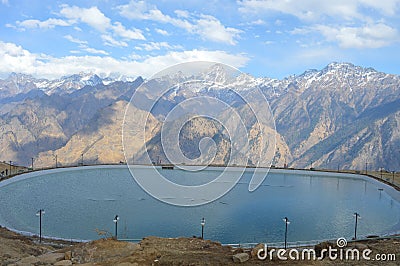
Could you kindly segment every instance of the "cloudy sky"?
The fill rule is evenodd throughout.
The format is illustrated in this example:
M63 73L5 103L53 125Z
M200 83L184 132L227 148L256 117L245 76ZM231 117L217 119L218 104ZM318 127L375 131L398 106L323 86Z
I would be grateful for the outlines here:
M300 74L310 68L320 69L332 61L348 62L394 74L400 74L400 15L400 0L248 0L238 1L232 0L208 1L194 0L123 1L99 0L62 1L56 0L0 0L0 77L4 79L10 72L21 72L39 77L54 78L83 71L106 75L117 72L129 76L141 75L147 77L168 66L181 62L197 60L211 60L231 65L255 76L281 78L294 74Z

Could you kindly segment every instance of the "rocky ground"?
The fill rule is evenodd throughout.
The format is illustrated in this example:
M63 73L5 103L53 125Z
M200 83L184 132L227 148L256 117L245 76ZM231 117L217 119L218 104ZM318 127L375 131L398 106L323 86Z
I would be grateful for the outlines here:
M279 261L275 255L272 261L268 259L261 262L256 256L257 248L253 249L232 248L213 241L194 238L169 238L147 237L137 244L109 239L102 239L85 243L73 243L60 241L44 240L40 245L37 238L21 236L4 228L0 228L0 259L1 265L70 265L74 264L89 265L187 265L266 265L284 264L289 265L348 265L349 261L331 260L326 258L321 261ZM370 240L357 244L360 250L367 248L372 250L370 257L374 258L375 254L395 254L397 261L391 261L381 262L380 265L399 265L400 255L400 239L389 239L387 240ZM351 265L376 265L378 261L361 261L350 261Z

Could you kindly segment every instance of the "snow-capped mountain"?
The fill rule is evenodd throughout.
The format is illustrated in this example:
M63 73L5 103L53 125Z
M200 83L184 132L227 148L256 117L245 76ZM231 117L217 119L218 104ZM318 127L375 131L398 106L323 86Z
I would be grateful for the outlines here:
M20 94L24 94L35 89L42 91L48 95L55 94L69 94L81 89L86 86L94 87L100 85L108 85L117 81L128 82L132 82L136 80L136 78L113 74L102 78L96 74L81 72L81 73L64 76L58 79L52 80L37 78L32 77L34 76L18 73L11 73L9 77L3 80L0 79L0 98L11 97Z
M76 90L83 88L85 86L95 86L103 83L101 78L95 74L91 73L87 73L81 72L81 73L68 76L64 76L59 79L53 80L40 80L34 83L38 89L43 90L46 94L50 95L54 93L63 94L67 94L71 93Z
M37 88L35 82L41 82L46 80L44 79L35 79L33 76L24 74L16 73L11 73L7 79L1 80L0 78L0 98L3 98L18 95L16 94L21 94L26 93L32 90Z
M161 119L164 114L186 99L196 96L206 95L216 97L240 108L240 101L231 90L246 94L257 88L261 90L268 101L274 116L279 142L275 163L281 166L283 161L294 167L306 167L343 168L362 169L366 161L371 169L384 168L388 170L400 170L400 163L397 159L400 155L400 76L380 72L370 68L365 68L348 63L332 63L320 70L308 70L301 74L287 77L283 79L257 78L245 73L232 76L226 74L228 70L218 64L197 76L181 72L163 76L151 81L152 91L145 91L141 96L144 101L156 99L156 92L170 88L150 115L154 115L152 136L149 141L153 156L159 156L158 124L157 119ZM64 159L65 164L72 163L79 158L80 154L85 153L87 160L106 163L124 160L121 147L115 140L120 139L121 125L121 118L124 114L124 107L143 80L115 75L101 78L93 73L81 73L54 80L38 79L28 75L12 73L8 78L0 81L0 150L4 160L13 160L25 165L32 156L47 163L51 162L53 154L58 154L60 162ZM197 145L188 142L196 131L202 136L217 130L209 121L198 121L183 132L186 146L181 148L189 153ZM207 82L189 83L188 80L202 80ZM217 146L226 148L226 142L220 142ZM214 136L208 136L217 140L226 141ZM146 112L138 108L137 113Z
M134 77L123 75L116 73L112 73L108 75L103 77L102 79L102 83L105 85L108 85L112 83L117 81L124 82L133 82L139 77Z

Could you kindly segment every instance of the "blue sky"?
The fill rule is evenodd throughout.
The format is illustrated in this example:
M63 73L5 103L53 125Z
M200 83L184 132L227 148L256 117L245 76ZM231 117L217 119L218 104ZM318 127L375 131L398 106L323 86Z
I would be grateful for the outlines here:
M148 77L168 66L182 62L197 60L208 60L229 64L255 76L279 78L301 73L310 68L319 69L334 61L351 63L389 73L400 74L400 31L399 0L281 0L205 1L195 0L191 1L163 0L155 1L117 0L66 1L50 0L0 0L0 77L5 77L12 72L31 74L37 77L54 78L83 71L96 73L103 76L118 73L128 76L140 76Z

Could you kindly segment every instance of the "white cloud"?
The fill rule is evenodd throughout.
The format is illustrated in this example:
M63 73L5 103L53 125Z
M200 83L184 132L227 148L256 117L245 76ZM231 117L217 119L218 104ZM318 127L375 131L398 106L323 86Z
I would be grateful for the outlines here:
M149 5L144 1L130 1L130 3L125 5L122 5L117 7L119 10L121 15L122 15L128 18L135 19L151 19L149 10L150 11L153 7Z
M175 13L179 18L172 17L163 13L156 6L148 4L144 1L139 1L131 0L128 4L119 6L117 8L120 12L121 15L130 19L155 21L161 23L167 23L179 28L181 28L192 34L197 34L204 40L216 42L223 42L232 45L237 43L236 39L238 39L241 32L240 30L230 27L225 26L215 17L208 15L201 15L191 18L191 21L186 20L190 17L188 12L180 10L176 10Z
M83 47L83 50L89 53L95 54L99 54L108 55L109 53L103 50L101 50L89 47Z
M295 28L289 32L292 34L305 35L310 33L316 30L310 27L304 27L302 28Z
M380 1L372 0L338 0L332 1L310 0L304 0L300 1L296 0L288 0L284 1L278 0L244 0L239 2L239 11L243 13L256 13L261 14L271 12L277 12L291 15L304 20L317 20L325 16L349 20L354 19L366 19L366 15L361 11L364 9L372 9L387 15L395 15L399 4L399 0L384 0Z
M175 10L174 12L178 17L185 18L189 18L189 12L185 10Z
M149 4L144 1L137 1L131 0L128 4L119 6L117 8L120 12L121 15L125 17L130 19L143 20L149 20L158 22L163 23L168 23L178 27L186 29L188 31L190 31L193 25L186 20L178 19L172 17L168 15L163 14L160 10L158 10L156 6Z
M28 73L37 74L33 72L32 65L37 65L37 60L38 60L37 56L32 54L28 51L24 49L20 46L18 46L13 43L6 43L0 41L0 61L1 73L8 73L15 72Z
M87 24L97 30L105 34L110 31L116 36L121 38L125 40L146 40L140 29L126 29L119 21L112 23L110 18L106 17L97 7L83 8L75 6L62 5L62 9L60 11L60 15L68 19L72 23L77 23L82 22ZM125 47L126 42L122 41L118 41L108 35L106 43L108 45Z
M265 25L266 23L265 21L261 19L257 19L257 20L252 21L247 24L249 25Z
M212 51L200 50L194 49L194 50L178 52L175 51L167 53L168 54L148 58L141 63L145 66L146 71L153 74L163 69L173 65L185 62L194 61L207 61L218 62L226 64L238 68L245 66L249 59L249 58L242 54L229 54L224 51ZM153 69L150 68L153 67Z
M397 11L400 4L400 1L398 0L378 0L380 1L374 0L360 0L360 4L378 10L382 13L388 15L393 16L397 14L396 11Z
M9 23L7 23L6 22L5 27L10 28L16 29L18 28L14 25Z
M9 1L7 0L1 0L1 3L5 5L8 5L9 3Z
M108 35L102 35L101 37L104 42L104 44L109 46L116 47L126 47L129 45L126 42L122 41L115 40L112 36Z
M135 53L133 53L129 55L128 58L134 60L138 60L143 58L144 57Z
M182 46L176 45L172 46L170 45L166 42L149 42L151 43L146 43L141 45L141 47L137 47L137 50L142 50L142 48L147 51L159 50L164 49L182 49Z
M79 22L83 22L100 31L104 32L108 28L109 28L111 24L111 20L107 17L96 7L86 8L82 8L75 6L71 7L67 5L63 5L61 11L60 9L60 14L66 18L76 23Z
M21 21L17 21L16 23L20 28L27 29L41 28L42 29L50 29L55 27L56 26L70 26L70 24L64 20L51 18L44 21L36 20L37 19L32 19Z
M396 29L382 23L368 25L361 27L333 27L322 25L316 26L316 30L320 31L323 36L329 41L338 42L340 47L347 48L378 48L382 47L387 46L400 40L399 33Z
M107 56L103 57L99 56L67 56L58 58L50 56L34 54L13 43L0 42L0 75L7 75L12 72L18 72L51 79L66 75L83 71L91 71L100 75L107 75L113 73L118 73L129 76L140 76L148 77L171 65L191 61L210 61L219 62L237 67L241 67L245 65L249 58L242 54L229 54L224 51L216 51L194 50L178 52L170 52L166 54L153 57L148 57L142 61L120 60Z
M111 27L115 34L125 39L132 40L145 40L145 38L141 31L138 29L127 29L119 22L115 22L112 27Z
M95 6L88 8L83 8L75 6L69 6L63 3L58 15L65 19L60 19L50 18L44 21L33 19L15 22L18 27L10 24L6 24L6 27L13 28L18 28L22 30L38 28L46 29L53 28L57 26L71 26L75 24L84 23L95 29L103 34L102 39L106 42L103 44L118 47L125 47L129 45L124 41L135 40L146 40L140 29L128 29L118 21L112 23L111 19L106 16ZM71 35L66 38L72 42L79 43L79 40L73 40ZM83 31L80 27L74 25L74 29L78 31ZM124 40L117 40L114 38L120 38ZM114 36L113 38L110 34Z
M75 38L70 35L66 35L63 37L71 42L79 44L83 45L81 44L88 44L88 42L87 41L83 41Z
M70 35L65 35L64 38L74 43L75 43L79 44L79 48L82 48L80 49L89 53L95 54L99 54L108 55L109 53L103 50L99 50L94 48L89 47L87 41L80 40L75 38ZM72 53L80 53L80 51L72 50L74 51L69 51Z
M158 29L159 28L155 29L156 32L164 36L169 36L170 35L166 30Z
M233 45L237 43L236 40L241 32L240 30L233 28L226 27L218 20L215 17L207 15L202 15L195 26L194 31L200 35L202 39L208 40L227 43Z

